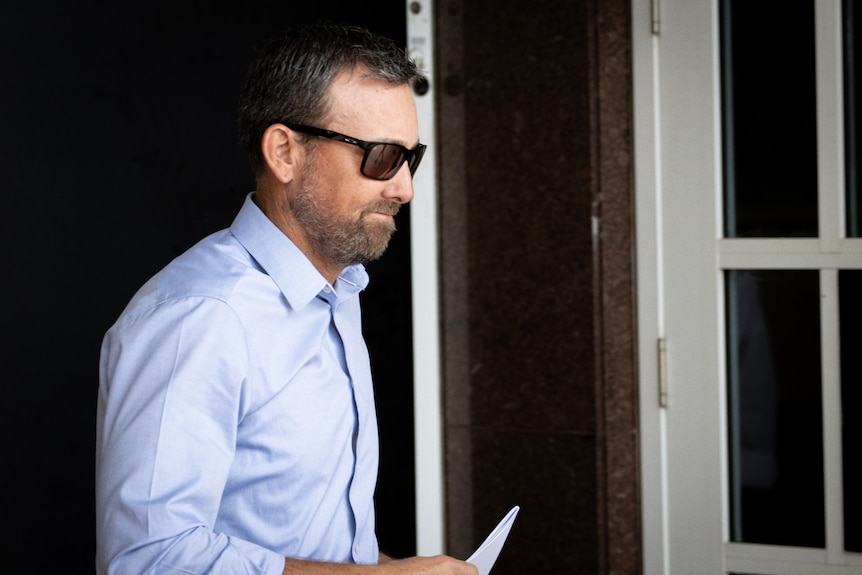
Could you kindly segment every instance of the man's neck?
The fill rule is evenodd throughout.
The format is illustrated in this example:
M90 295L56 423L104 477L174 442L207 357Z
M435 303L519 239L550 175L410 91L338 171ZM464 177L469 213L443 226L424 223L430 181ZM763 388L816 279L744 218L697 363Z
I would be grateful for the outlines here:
M309 240L302 226L292 217L292 213L287 203L286 198L282 200L286 205L279 205L278 200L274 198L272 194L262 193L256 193L254 197L255 203L277 228L289 238L308 259L330 285L334 285L344 266L339 264L334 264L320 255Z

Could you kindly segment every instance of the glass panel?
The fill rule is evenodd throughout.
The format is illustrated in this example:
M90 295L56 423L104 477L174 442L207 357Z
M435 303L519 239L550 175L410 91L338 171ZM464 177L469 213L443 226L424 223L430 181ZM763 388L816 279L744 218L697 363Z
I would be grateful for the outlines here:
M819 279L817 270L789 271L738 271L726 271L728 355L728 386L730 445L731 540L737 542L816 547L824 547L825 536L821 399Z
M813 0L787 0L783 2L759 2L722 0L721 5L722 49L722 80L724 139L724 204L725 236L732 237L817 237L817 169L815 57Z
M862 357L859 352L862 348L862 302L859 297L862 292L862 270L841 270L839 275L840 332L841 350L841 376L843 457L844 513L845 547L847 551L862 552L862 465L862 391Z
M862 7L857 7L855 0L844 0L844 52L845 72L844 76L845 100L846 177L847 185L846 195L847 231L848 237L860 237L860 222L862 222L862 206L860 206L860 167L862 167L862 128L859 124L862 113L862 93L862 86L857 85L862 79L862 41L856 37L855 30L860 29L857 24L862 16Z

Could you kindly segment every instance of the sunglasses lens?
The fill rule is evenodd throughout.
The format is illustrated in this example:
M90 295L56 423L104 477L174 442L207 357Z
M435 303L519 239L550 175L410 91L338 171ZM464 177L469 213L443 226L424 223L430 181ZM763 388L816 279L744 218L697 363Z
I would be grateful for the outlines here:
M389 144L377 144L367 151L366 159L363 164L363 172L367 177L384 180L391 178L401 165L405 158L405 149L399 145Z
M425 145L419 144L413 151L412 155L408 160L409 170L410 168L411 175L415 174L427 148Z

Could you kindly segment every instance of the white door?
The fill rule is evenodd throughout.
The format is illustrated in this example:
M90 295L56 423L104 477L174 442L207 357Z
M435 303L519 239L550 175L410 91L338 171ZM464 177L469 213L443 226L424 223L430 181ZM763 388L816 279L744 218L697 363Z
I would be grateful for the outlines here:
M862 245L856 169L860 155L856 143L856 75L855 18L852 0L791 0L767 3L744 0L633 0L633 33L641 430L642 439L644 570L645 574L830 575L862 573L862 442L862 303Z
M426 75L428 84L414 88L421 141L427 145L423 166L414 179L415 196L411 204L411 254L413 347L414 361L414 420L417 554L434 555L445 552L442 422L439 328L438 262L436 150L434 101L436 86L434 62L433 25L434 6L432 0L415 1L407 0L405 4L407 27L407 47L411 56Z

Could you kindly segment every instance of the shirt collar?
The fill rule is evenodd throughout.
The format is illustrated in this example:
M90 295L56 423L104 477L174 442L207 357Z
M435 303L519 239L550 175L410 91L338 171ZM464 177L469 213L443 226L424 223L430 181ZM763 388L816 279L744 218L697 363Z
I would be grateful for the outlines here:
M249 193L246 198L242 207L231 226L230 231L273 280L292 308L299 310L320 294L332 292L333 288L299 249L260 209L253 200L254 193ZM344 269L336 282L337 300L342 300L356 295L366 287L369 280L364 266L358 264Z

